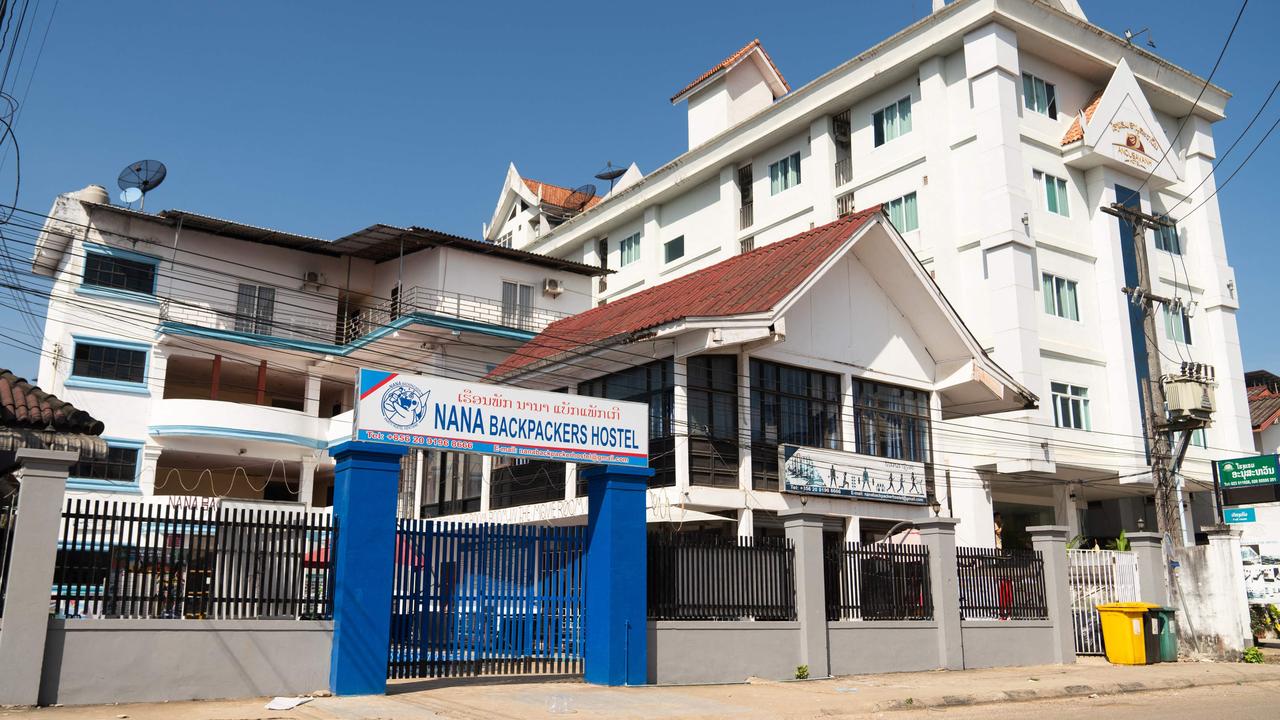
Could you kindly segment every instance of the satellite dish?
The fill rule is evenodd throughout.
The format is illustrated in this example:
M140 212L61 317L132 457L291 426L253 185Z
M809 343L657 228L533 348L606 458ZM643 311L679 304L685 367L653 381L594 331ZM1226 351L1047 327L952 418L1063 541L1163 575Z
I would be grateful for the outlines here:
M582 210L591 199L595 197L597 189L595 185L591 184L585 184L575 189L568 197L564 203L563 207L567 210L574 212L578 212Z
M167 169L162 162L155 160L143 160L129 164L118 176L118 186L127 193L131 189L137 189L139 198L145 203L145 194L162 183L167 174Z
M612 191L616 180L626 172L624 168L612 166L611 161L607 161L606 166L594 176L598 180L610 182L610 191Z
M137 187L130 187L120 192L120 197L121 201L127 204L132 204L142 198L143 192Z

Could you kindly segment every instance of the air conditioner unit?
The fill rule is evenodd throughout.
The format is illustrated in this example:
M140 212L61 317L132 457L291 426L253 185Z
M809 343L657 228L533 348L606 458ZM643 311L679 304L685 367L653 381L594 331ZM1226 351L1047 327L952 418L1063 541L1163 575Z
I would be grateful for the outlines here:
M319 272L313 271L308 271L304 273L303 280L304 284L315 285L321 284L323 281L323 276Z
M563 284L559 279L553 278L545 278L543 286L543 294L554 297L558 296L564 292Z
M1211 418L1215 407L1214 392L1212 384L1204 380L1181 376L1167 376L1164 381L1167 407L1169 419L1172 423L1184 422L1189 420L1206 421Z

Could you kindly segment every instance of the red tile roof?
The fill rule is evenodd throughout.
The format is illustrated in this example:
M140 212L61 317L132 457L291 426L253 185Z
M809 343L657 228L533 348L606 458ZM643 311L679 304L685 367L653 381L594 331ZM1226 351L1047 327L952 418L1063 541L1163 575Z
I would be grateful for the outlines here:
M761 44L760 40L756 38L705 72L670 98L673 103L682 96L717 73L732 66L754 49L758 48L764 58L776 74L788 92L791 88Z
M621 338L689 317L719 317L768 312L810 277L838 248L881 209L877 206L841 218L834 222L725 260L709 267L556 322L516 351L491 373L490 377L504 376L537 362L614 338Z
M85 412L29 383L8 370L0 370L0 427L56 431L100 435L105 425Z
M1065 146L1083 139L1084 133L1079 114L1078 114L1064 136L1061 141L1061 145ZM1085 122L1090 121L1098 107L1103 95L1103 91L1099 90L1085 107L1082 111L1085 117Z
M565 207L565 203L575 190L534 180L523 178L524 182L529 189L537 195L540 191L543 202L560 207ZM596 195L589 199L583 209L587 209L592 207L603 199L601 196Z
M1249 392L1249 403L1252 427L1254 432L1262 432L1280 419L1280 395L1272 392L1266 388L1251 388Z

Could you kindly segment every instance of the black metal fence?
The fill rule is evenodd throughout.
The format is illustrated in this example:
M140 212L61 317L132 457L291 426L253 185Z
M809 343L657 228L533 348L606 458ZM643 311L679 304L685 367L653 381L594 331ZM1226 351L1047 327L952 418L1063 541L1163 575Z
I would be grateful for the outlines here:
M1025 550L1002 550L987 548L957 547L957 566L961 614L964 619L1033 620L1048 618L1043 560L1039 551Z
M66 500L55 567L52 606L57 617L326 619L332 617L331 588L334 529L330 515L300 511L203 505L196 507L73 498Z
M652 620L795 620L795 554L791 541L777 540L728 539L716 536L652 533L648 539L648 617Z
M929 620L933 618L933 604L928 563L928 547L921 545L881 544L866 545L854 543L828 547L824 552L827 620Z
M0 617L3 616L4 601L8 585L8 575L15 527L18 491L17 485L9 488L0 487Z

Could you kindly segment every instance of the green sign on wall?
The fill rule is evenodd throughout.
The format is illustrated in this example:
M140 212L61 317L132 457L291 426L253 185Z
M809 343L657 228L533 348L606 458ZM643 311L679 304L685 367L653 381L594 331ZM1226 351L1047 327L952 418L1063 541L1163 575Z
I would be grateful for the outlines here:
M1254 457L1241 458L1217 462L1219 473L1219 482L1223 488L1243 488L1276 484L1280 481L1280 476L1277 472L1277 455L1263 455Z

